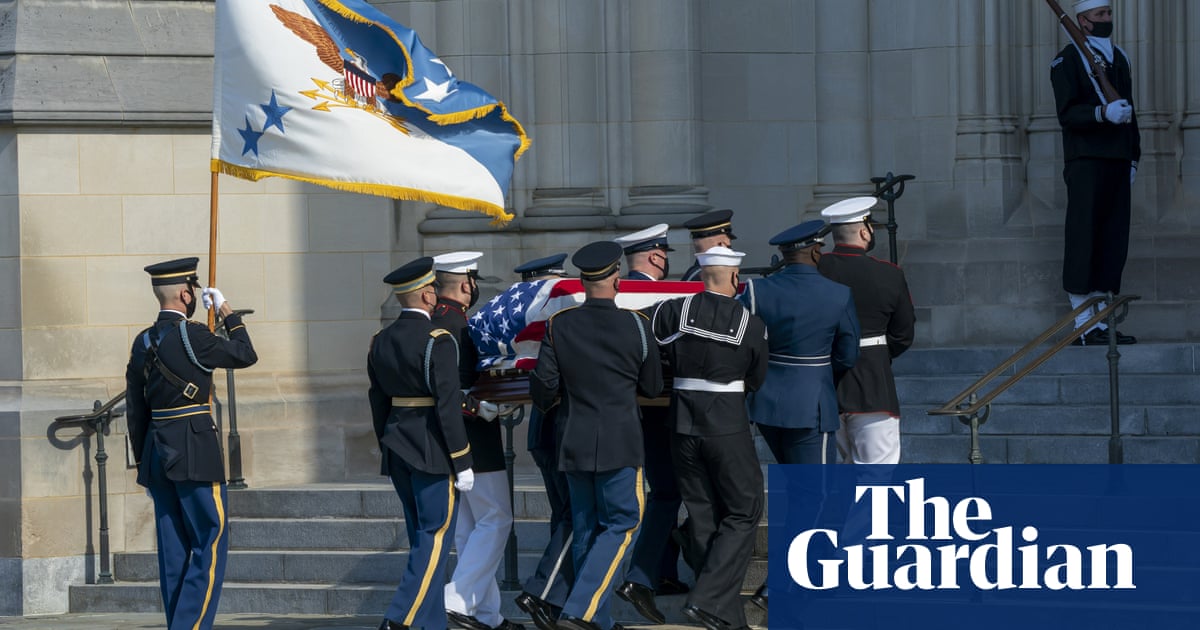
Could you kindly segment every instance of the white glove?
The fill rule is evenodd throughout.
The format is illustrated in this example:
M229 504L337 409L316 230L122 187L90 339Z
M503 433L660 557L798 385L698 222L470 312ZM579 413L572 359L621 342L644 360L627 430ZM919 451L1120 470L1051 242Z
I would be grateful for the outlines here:
M226 301L220 290L214 287L209 287L202 290L202 301L205 308L210 309L220 310L222 306Z
M484 420L490 421L495 419L499 415L500 407L498 404L486 401L480 401L477 412L478 417Z
M1109 121L1115 124L1125 124L1131 122L1133 111L1132 107L1126 99L1119 99L1109 103L1104 109L1104 118Z
M468 492L472 490L474 485L474 475L472 469L469 468L457 474L454 484L455 488L463 492Z
M1132 186L1136 177L1137 169L1136 167L1131 167L1130 174L1130 185Z

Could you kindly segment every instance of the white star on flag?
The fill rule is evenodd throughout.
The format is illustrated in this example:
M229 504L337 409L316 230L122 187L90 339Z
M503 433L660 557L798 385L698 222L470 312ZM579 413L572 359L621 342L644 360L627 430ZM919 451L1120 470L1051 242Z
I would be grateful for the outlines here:
M457 88L453 89L447 89L453 80L451 79L441 83L435 83L427 77L424 78L425 87L425 91L415 96L415 98L423 100L430 100L439 103L453 93L457 91Z

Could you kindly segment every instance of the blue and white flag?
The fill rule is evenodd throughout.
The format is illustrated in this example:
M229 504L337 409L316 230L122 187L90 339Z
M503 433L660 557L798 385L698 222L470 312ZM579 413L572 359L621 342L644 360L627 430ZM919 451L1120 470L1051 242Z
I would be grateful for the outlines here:
M526 134L502 103L478 87L457 79L450 68L422 44L417 34L361 0L217 0L212 170L252 180L276 175L348 191L436 203L461 209L481 211L503 222L511 218L503 206L516 160L529 144Z

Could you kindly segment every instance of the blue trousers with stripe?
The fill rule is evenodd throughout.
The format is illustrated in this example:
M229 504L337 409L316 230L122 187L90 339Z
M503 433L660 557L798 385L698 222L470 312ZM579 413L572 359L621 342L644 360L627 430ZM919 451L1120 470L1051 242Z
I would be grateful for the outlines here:
M149 488L155 511L160 586L169 630L204 630L212 628L221 592L228 550L228 537L226 516L227 492L225 483L214 482L173 481L168 479L152 438L146 440L143 460L149 467Z
M394 453L385 451L387 470L402 504L410 549L407 565L398 588L384 616L395 623L425 630L445 630L447 626L444 598L447 560L453 541L458 495L449 475L435 475L415 470Z
M642 469L626 467L612 471L598 472L567 472L573 523L572 552L576 567L575 581L563 609L562 614L593 622L603 630L608 630L614 625L610 611L614 580L619 580L626 560L630 554L634 538L645 508Z

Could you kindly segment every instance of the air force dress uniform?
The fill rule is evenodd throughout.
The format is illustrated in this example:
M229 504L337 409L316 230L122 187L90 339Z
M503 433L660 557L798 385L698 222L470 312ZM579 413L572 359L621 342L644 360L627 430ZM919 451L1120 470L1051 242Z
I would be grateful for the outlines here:
M891 366L892 360L909 348L914 340L915 314L904 272L896 265L868 256L865 249L836 242L834 250L821 258L819 269L824 276L851 288L861 329L860 354L856 364L838 381L837 390L842 425L836 433L842 463L871 464L898 464L900 459L899 403ZM833 224L861 224L870 220L870 211L877 201L875 197L860 197L842 201L823 210L821 214Z
M163 309L154 324L135 337L126 373L126 412L128 432L138 464L137 482L149 489L155 509L160 586L169 629L211 628L221 594L228 544L224 463L219 433L210 407L213 368L243 368L254 364L258 359L240 315L230 314L222 321L229 339L214 335L205 325L189 321L184 313ZM146 266L153 286L198 285L196 270L198 259L193 257Z
M684 610L688 616L714 630L747 626L740 591L752 554L756 529L763 511L763 481L745 405L745 392L759 389L767 375L768 348L765 324L734 298L708 290L691 296L661 302L653 312L652 326L657 342L665 349L674 377L670 409L672 430L671 457L690 519L690 545L704 556ZM745 254L716 246L698 255L699 265L729 268L730 295L738 289L733 274Z
M473 459L474 487L460 501L454 532L458 561L450 580L444 587L447 616L458 625L469 630L489 630L493 628L515 630L521 626L505 619L500 612L501 600L496 575L513 521L512 510L499 423L464 410L462 416ZM459 386L466 392L478 378L478 352L470 336L466 312L474 304L464 305L452 299L440 297L430 319L434 325L448 330L458 343ZM482 252L460 251L433 256L435 278L475 281ZM478 296L478 285L473 285L472 296Z
M683 225L689 232L690 237L694 242L700 239L725 234L731 242L738 237L733 234L731 219L734 211L727 209L712 211L686 221ZM695 281L700 279L701 266L698 259L686 270L680 280L685 281Z
M567 474L573 517L573 553L576 570L575 581L563 609L557 628L568 630L609 630L614 624L609 612L612 583L628 553L644 509L642 469L644 457L636 396L656 397L662 390L661 362L645 317L639 313L618 308L613 299L589 297L581 306L560 311L550 319L530 385L534 404L546 411L561 397L560 421L563 425L558 467ZM610 241L592 243L580 249L572 258L586 284L608 280L618 273L623 248Z
M770 352L768 373L762 388L748 396L749 413L779 463L826 463L828 450L826 439L840 424L834 376L853 367L859 352L859 326L850 289L823 277L814 264L789 263L780 271L766 278L749 280L740 298L752 312L762 318L768 330ZM819 245L823 242L824 222L817 220L799 224L773 237L769 244L777 245L784 254Z
M406 307L395 321L374 336L368 358L369 396L375 432L381 446L383 471L389 475L402 503L410 548L407 565L398 588L386 612L382 628L418 627L427 630L443 630L446 626L443 587L451 533L457 511L458 491L454 485L456 475L464 475L472 467L472 457L461 415L463 397L459 386L458 343L451 332L432 323L428 311ZM433 259L425 256L400 267L384 278L397 295L424 290L434 282Z
M534 405L529 415L527 448L543 479L551 512L549 521L550 538L533 574L525 581L522 593L515 599L518 606L528 614L540 630L554 630L554 619L563 606L574 579L574 566L570 554L572 536L569 491L565 474L558 469L558 449L560 444L557 428L558 405L545 412ZM567 254L561 253L525 262L512 270L521 275L522 282L530 282L552 276L566 276L564 264Z

